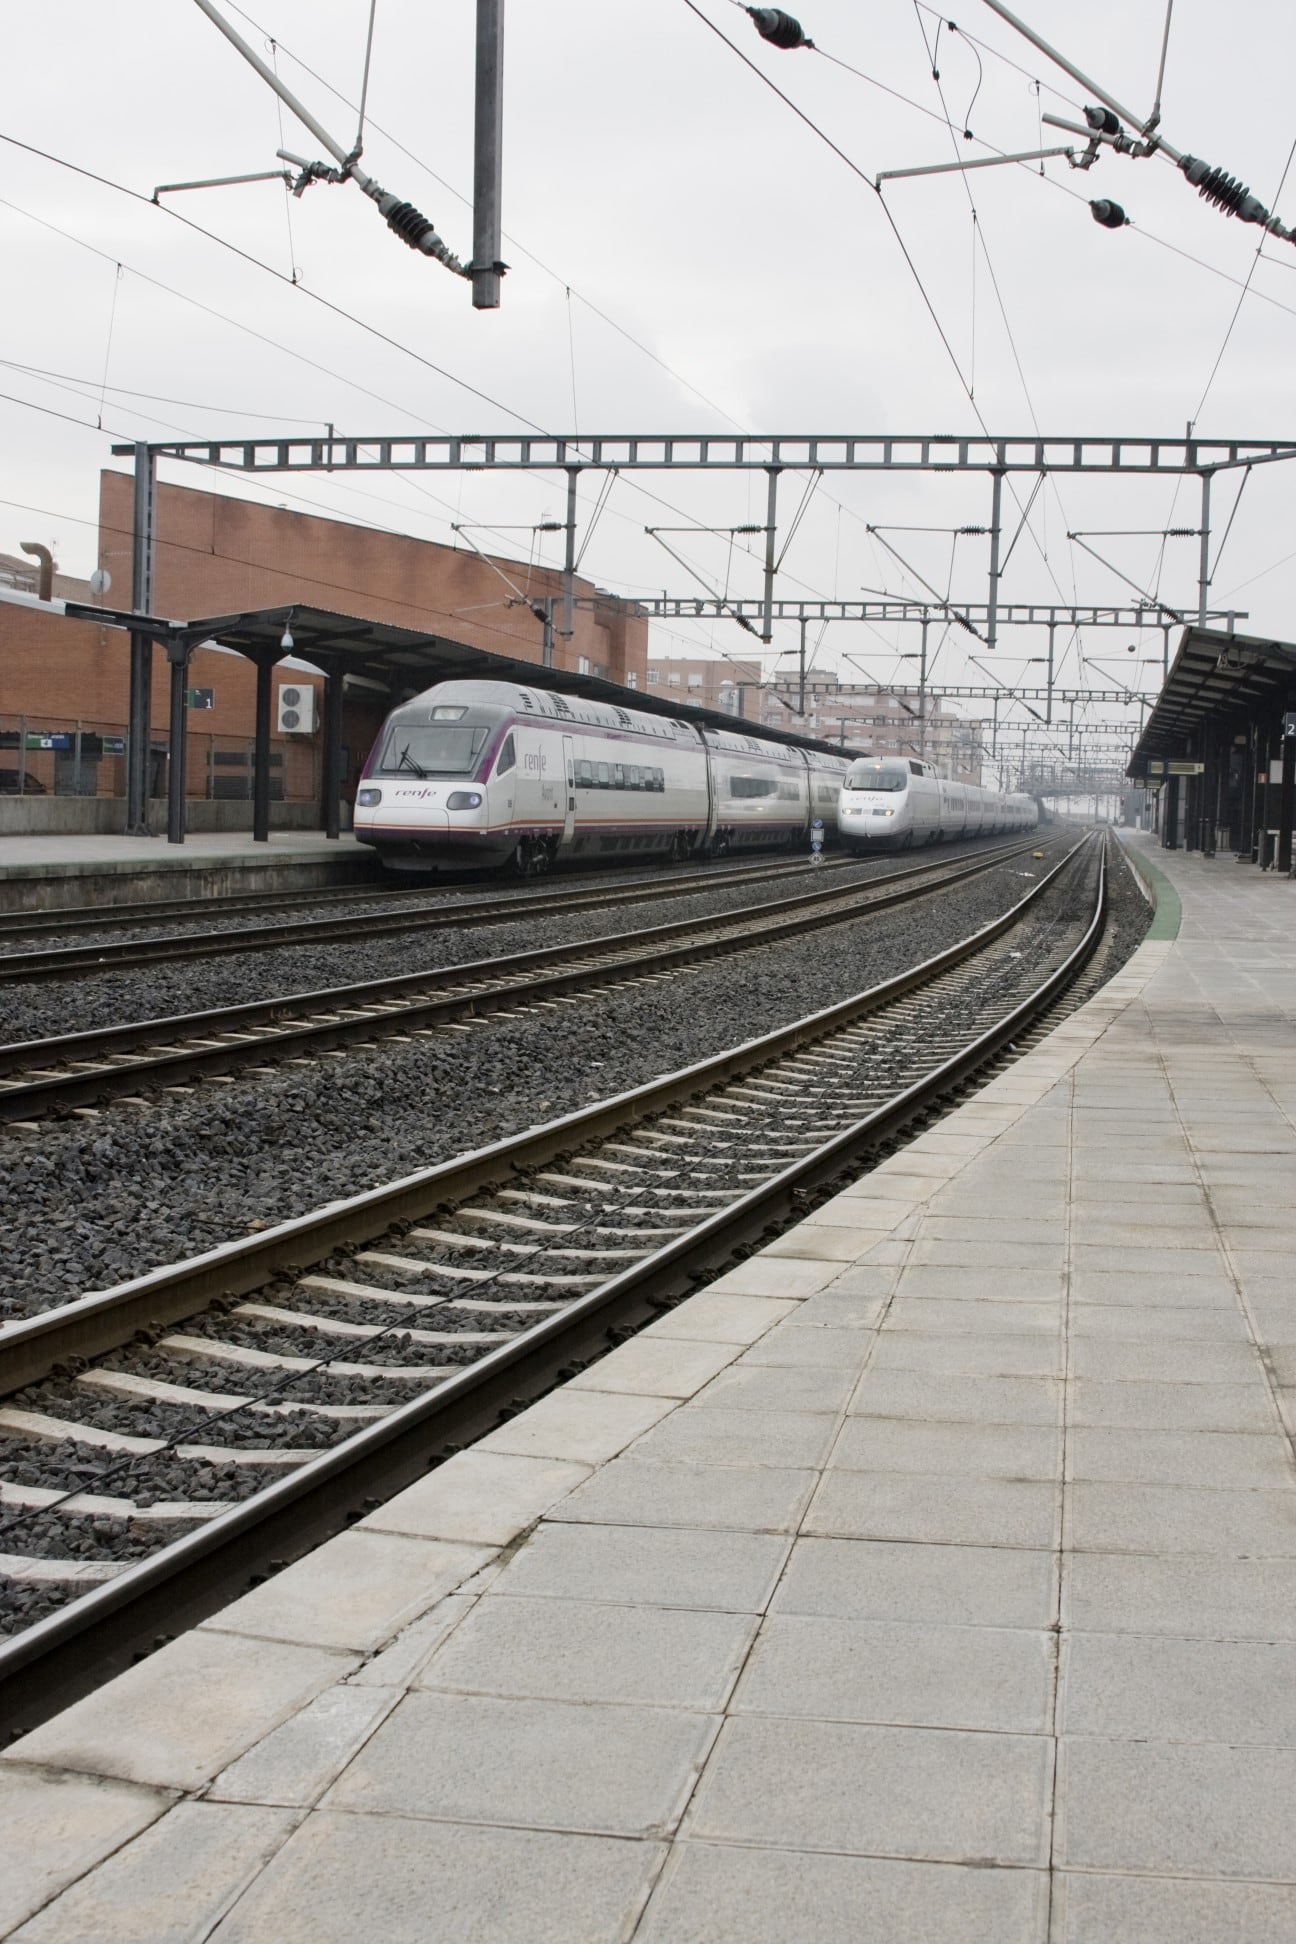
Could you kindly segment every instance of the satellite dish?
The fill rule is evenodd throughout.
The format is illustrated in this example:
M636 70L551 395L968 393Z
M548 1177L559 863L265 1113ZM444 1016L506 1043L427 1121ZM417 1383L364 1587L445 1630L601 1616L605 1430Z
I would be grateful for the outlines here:
M88 585L92 594L97 598L107 594L110 590L112 585L112 577L108 570L97 567L90 577Z

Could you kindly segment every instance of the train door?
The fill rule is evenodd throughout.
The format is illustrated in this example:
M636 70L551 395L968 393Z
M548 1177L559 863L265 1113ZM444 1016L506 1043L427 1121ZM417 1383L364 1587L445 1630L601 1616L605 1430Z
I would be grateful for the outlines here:
M565 805L562 841L564 845L570 844L573 838L575 825L576 795L574 744L572 736L563 735L563 757L565 780Z

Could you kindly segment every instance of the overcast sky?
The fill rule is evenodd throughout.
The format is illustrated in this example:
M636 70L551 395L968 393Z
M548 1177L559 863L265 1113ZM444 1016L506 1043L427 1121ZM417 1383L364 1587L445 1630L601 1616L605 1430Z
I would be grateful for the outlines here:
M0 550L49 539L71 572L94 565L98 470L116 437L227 436L334 425L352 434L440 431L878 433L1000 432L1164 436L1295 437L1296 249L1210 209L1163 156L1138 162L1108 153L1085 175L1058 161L886 184L886 202L911 266L877 196L705 23L717 27L870 177L882 170L1041 146L1040 111L1074 115L1086 94L977 0L962 0L930 56L938 16L910 0L805 0L797 12L819 52L768 49L734 0L510 0L507 13L504 298L499 313L473 313L466 284L401 246L355 187L316 186L295 201L275 182L169 198L170 215L6 145L0 223L7 295L0 351ZM144 194L162 182L275 167L275 147L318 151L191 0L47 0L11 47L3 133ZM1237 175L1296 228L1291 80L1296 24L1289 0L1174 0L1163 101L1165 139ZM955 600L986 599L986 540L933 530L988 521L987 479L827 475L812 494L778 579L786 598L916 591L918 574ZM377 0L364 166L432 217L452 249L471 254L472 0ZM1079 530L1120 574L1175 606L1195 605L1196 541L1156 536L1197 522L1197 482L1059 479L1038 495L1008 565L1002 598L1113 603L1137 597L1066 533ZM582 571L619 592L759 592L758 540L705 531L763 519L764 478L622 475L590 540ZM454 519L519 530L562 513L560 480L480 475L224 481L225 489L445 541ZM369 0L220 0L237 24L344 143L353 138ZM1254 472L1214 572L1213 604L1250 609L1246 630L1296 636L1295 472L1283 464ZM1030 23L1133 110L1152 108L1165 0L1020 0ZM1067 637L1063 679L1084 686L1153 680L1161 635ZM911 674L916 635L834 624L816 644L817 665L883 681ZM751 639L726 622L655 627L654 651L751 655ZM1039 677L1043 635L1009 631L994 661L1006 684ZM517 530L480 543L555 560L562 537ZM974 680L958 630L939 648L936 681ZM1090 220L1089 196L1120 200L1134 225L1112 234ZM648 524L699 529L669 536L687 569L643 531ZM1217 548L1236 488L1216 487ZM796 512L802 481L783 484L781 516ZM210 476L170 465L163 477L207 486ZM912 574L865 529L880 526ZM582 486L583 518L601 481Z

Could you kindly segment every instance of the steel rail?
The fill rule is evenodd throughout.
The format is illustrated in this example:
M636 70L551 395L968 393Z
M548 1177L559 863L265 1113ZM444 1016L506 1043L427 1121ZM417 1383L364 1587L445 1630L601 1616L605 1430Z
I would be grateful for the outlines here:
M604 904L640 902L654 897L681 895L719 881L711 872L701 872L691 886L674 877L668 885L597 886L557 900L554 893L501 896L434 909L296 920L286 923L189 934L176 938L79 944L0 956L0 983L29 982L72 975L311 943L341 942L407 932L453 928L466 923L490 923L543 914L556 909L577 910ZM730 881L743 882L737 874Z
M0 1046L0 1124L133 1093L143 1086L173 1085L198 1076L226 1073L272 1057L283 1058L561 996L632 976L644 976L732 953L887 909L971 879L1032 848L1035 838L967 859L937 859L848 886L817 886L816 890L703 919L677 920L653 927L432 970L173 1017ZM116 1057L125 1063L83 1070L50 1071L54 1064ZM207 1037L249 1031L232 1044ZM332 1007L333 1017L300 1017ZM184 1035L190 1044L171 1044Z
M699 1274L804 1207L805 1198L895 1135L995 1056L1048 1008L1083 967L1102 935L1106 908L1105 850L1101 851L1094 909L1079 943L1037 987L960 1050L844 1131L641 1261L401 1408L0 1646L0 1721L19 1733L136 1659L142 1641L152 1644L201 1619L239 1591L271 1559L291 1559L363 1514L373 1498L398 1490L518 1406L549 1389L566 1366L589 1359L690 1291ZM218 1295L244 1294L290 1263L321 1259L343 1241L352 1243L530 1168L825 1036L973 957L1018 923L1085 846L1082 842L1012 909L958 944L864 994L590 1109L233 1244L0 1332L0 1390L30 1380L62 1358L121 1342L144 1322L175 1321Z
M689 1292L703 1266L712 1267L804 1206L805 1198L895 1135L995 1056L1046 1010L1080 971L1102 936L1106 910L1106 847L1101 848L1094 909L1081 940L1040 984L957 1052L829 1141L621 1273L420 1396L0 1646L0 1722L20 1733L137 1658L141 1641L155 1644L210 1614L271 1560L290 1559L362 1515L373 1498L400 1490L453 1450L492 1429L501 1413L550 1389L566 1365L590 1359ZM962 941L877 987L703 1062L523 1134L106 1291L0 1332L0 1393L32 1381L64 1358L114 1347L144 1325L175 1321L217 1297L245 1294L288 1266L314 1260L531 1168L832 1033L977 955L1020 921L1086 847L1086 838L1012 908Z

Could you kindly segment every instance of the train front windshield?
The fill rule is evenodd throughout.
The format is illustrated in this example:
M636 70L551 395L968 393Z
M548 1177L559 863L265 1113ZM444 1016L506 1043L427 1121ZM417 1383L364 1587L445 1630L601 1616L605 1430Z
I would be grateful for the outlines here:
M374 773L388 775L401 773L427 777L462 776L472 774L476 769L490 732L487 724L434 723L430 724L392 724Z
M851 767L844 781L846 790L891 793L903 792L909 781L909 770L901 763L857 763Z

